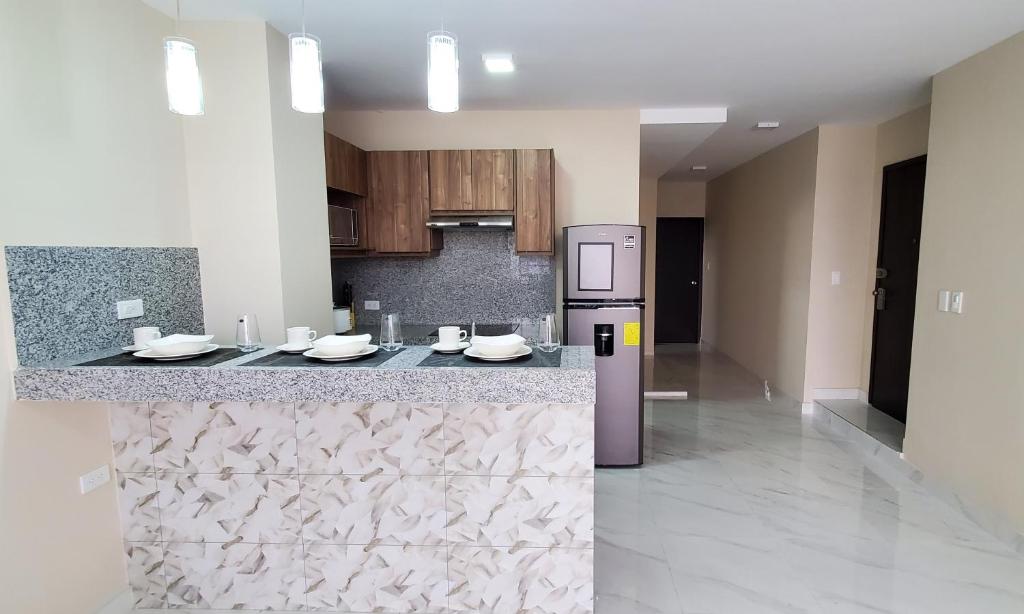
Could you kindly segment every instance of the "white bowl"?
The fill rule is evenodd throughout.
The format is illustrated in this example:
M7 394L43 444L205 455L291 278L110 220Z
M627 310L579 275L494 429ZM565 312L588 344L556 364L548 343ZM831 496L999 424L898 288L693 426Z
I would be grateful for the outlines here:
M485 356L492 357L503 357L513 355L523 347L525 339L517 334L509 334L511 335L493 336L474 336L470 338L470 343L473 349Z
M163 337L152 340L146 343L147 347L151 349L154 353L162 355L180 355L200 352L208 346L214 335L195 335L173 334L168 336Z
M330 335L319 338L313 342L313 346L322 356L344 356L356 354L364 350L369 344L372 338L371 334L364 334L360 335Z

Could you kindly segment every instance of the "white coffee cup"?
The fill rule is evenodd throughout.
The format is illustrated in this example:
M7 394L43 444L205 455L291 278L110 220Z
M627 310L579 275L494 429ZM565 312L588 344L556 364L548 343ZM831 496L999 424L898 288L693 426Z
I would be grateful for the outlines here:
M159 327L151 326L139 327L133 329L133 342L135 347L141 348L145 348L149 342L159 338L162 336Z
M317 332L306 325L297 327L290 327L286 329L287 345L294 346L309 346L312 340L317 337Z
M443 326L438 329L438 334L439 340L438 345L443 348L457 348L461 342L467 338L468 332L456 326Z

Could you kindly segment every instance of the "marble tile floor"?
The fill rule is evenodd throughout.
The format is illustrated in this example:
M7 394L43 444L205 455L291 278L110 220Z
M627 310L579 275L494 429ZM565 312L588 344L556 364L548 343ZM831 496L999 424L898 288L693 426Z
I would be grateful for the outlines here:
M861 401L853 399L830 399L814 401L894 450L901 453L905 432L905 425L887 414Z
M760 383L727 357L691 349L686 367L694 378L689 400L647 402L646 464L638 469L599 469L596 481L596 610L599 614L694 613L934 614L976 612L991 614L1024 612L1024 559L911 479L874 473L864 459L814 427L795 402L777 398L773 404L760 397Z

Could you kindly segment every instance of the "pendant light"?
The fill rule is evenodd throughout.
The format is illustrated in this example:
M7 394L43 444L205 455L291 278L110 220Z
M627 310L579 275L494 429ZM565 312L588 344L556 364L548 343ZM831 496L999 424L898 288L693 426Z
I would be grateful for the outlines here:
M164 38L164 47L166 82L169 110L175 113L188 116L204 115L204 101L202 83L199 72L196 46L191 40L178 36ZM176 0L176 33L179 32L180 16L180 0Z
M453 34L445 31L438 31L428 34L428 108L433 111L445 113L453 112L459 110L459 89L457 39Z
M290 77L292 108L302 113L322 113L325 111L320 39L305 32L305 0L302 0L302 33L289 34Z

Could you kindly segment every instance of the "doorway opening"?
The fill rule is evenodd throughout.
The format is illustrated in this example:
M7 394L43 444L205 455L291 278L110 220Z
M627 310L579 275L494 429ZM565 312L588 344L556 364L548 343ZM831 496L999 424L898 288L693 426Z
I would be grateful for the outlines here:
M704 219L696 217L673 218L658 217L656 229L655 279L656 283L655 310L655 344L682 343L698 343L700 339L703 260Z
M883 167L883 176L876 278L874 294L874 318L869 391L869 404L905 424L908 397L920 243L926 170L926 155Z

